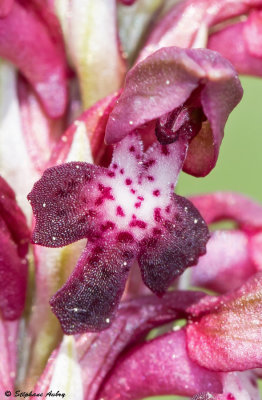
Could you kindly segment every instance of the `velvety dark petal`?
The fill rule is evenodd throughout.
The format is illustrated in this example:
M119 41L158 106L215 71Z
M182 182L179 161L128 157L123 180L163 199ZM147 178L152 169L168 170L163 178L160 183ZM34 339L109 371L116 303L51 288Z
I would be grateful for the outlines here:
M19 318L23 311L25 303L27 280L27 260L19 257L17 247L10 237L1 231L0 232L0 308L3 318L9 320L14 320Z
M262 273L258 273L251 278L239 289L230 293L216 298L210 297L202 300L195 306L191 307L188 311L192 313L192 323L187 326L187 342L190 357L201 365L209 369L219 371L238 371L256 368L261 368L262 364L261 346L262 336Z
M250 198L238 193L230 192L216 192L210 194L192 197L190 199L208 224L223 220L233 220L243 228L249 231L257 231L262 229L262 209L261 205Z
M215 291L219 293L223 293L239 288L250 277L256 272L256 268L251 258L250 249L250 244L248 236L243 232L235 230L229 230L219 231L221 230L213 232L207 244L207 251L205 255L199 259L197 266L191 270L191 285L195 286L204 287ZM256 252L258 245L254 243L254 259L258 252Z
M27 197L31 203L36 220L36 224L33 236L33 242L50 247L59 247L87 237L88 235L95 234L99 216L96 210L94 198L101 175L101 169L93 165L79 162L71 162L46 170L41 179L35 184L33 190Z
M27 5L23 5L19 2L14 2L12 9L6 18L0 19L0 55L15 64L32 85L39 96L46 112L51 117L58 117L64 114L67 101L66 72L66 65L65 56L60 47L53 40L51 35L44 23L34 10Z
M130 266L136 254L136 246L127 234L118 237L119 241L115 244L105 241L98 241L94 244L89 243L83 253L73 273L65 284L53 297L50 302L53 311L58 318L65 333L70 334L80 333L88 331L97 331L105 329L110 325L111 319L114 315L119 302L124 290L125 285Z
M186 338L184 329L176 332L172 332L145 343L138 345L122 357L110 373L109 377L104 384L101 392L100 397L106 400L138 400L148 396L152 396L170 394L186 396L191 396L201 391L210 391L218 393L222 393L222 387L220 375L199 366L188 357L186 345Z
M196 264L199 257L205 253L206 249L206 243L209 237L208 229L200 214L190 201L174 194L172 207L170 211L170 219L165 219L160 216L155 216L160 219L154 235L146 237L140 244L140 252L138 256L138 261L140 265L144 283L154 292L160 295L164 293L177 276L181 275L185 268Z

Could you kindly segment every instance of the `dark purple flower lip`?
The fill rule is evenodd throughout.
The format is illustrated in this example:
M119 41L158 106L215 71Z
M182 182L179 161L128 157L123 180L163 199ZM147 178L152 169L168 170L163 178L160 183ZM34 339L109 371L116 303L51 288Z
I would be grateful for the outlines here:
M36 184L28 197L31 203L36 220L36 224L33 236L34 243L51 247L63 246L83 238L89 239L87 245L73 273L67 282L51 300L51 306L60 321L65 332L69 334L104 329L109 325L122 295L129 269L136 258L140 266L144 283L156 294L162 295L177 276L181 274L185 268L196 263L199 256L205 253L205 245L209 236L207 228L201 216L188 200L173 194L174 186L186 155L187 146L182 138L167 147L156 143L144 153L138 135L133 133L115 146L112 162L108 169L84 163L73 162L48 169Z
M127 74L124 90L109 117L106 132L106 141L110 144L117 142L134 130L142 128L151 121L156 121L156 135L161 144L168 144L174 142L180 136L189 141L189 149L183 168L186 172L196 176L206 176L216 164L220 146L223 138L225 124L230 113L242 98L242 88L236 72L232 65L218 53L207 49L184 49L176 47L167 47L159 50L137 64Z

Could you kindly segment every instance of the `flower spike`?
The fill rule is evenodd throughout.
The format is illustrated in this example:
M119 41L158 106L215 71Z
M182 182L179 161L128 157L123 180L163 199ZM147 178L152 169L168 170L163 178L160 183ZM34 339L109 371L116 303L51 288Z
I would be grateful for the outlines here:
M173 191L186 154L187 146L181 138L168 147L156 143L143 154L142 145L137 134L131 134L115 147L111 164L108 169L84 163L73 162L48 169L36 184L28 197L31 203L36 219L36 224L32 239L35 243L51 247L60 247L86 237L88 242L75 270L65 285L51 300L52 309L58 317L65 332L70 334L92 330L103 330L109 323L121 298L129 269L136 257L140 266L144 283L158 295L163 294L176 277L187 267L195 264L199 256L205 253L205 245L209 236L206 225L198 212L189 201L175 195Z

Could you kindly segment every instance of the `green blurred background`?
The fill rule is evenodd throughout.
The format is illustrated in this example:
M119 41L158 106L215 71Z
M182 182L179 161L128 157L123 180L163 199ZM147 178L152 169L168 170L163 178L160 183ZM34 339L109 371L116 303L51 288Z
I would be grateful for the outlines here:
M232 113L227 123L219 157L215 168L206 178L195 178L183 173L179 180L177 192L184 195L200 193L219 190L228 190L241 192L250 196L262 202L262 190L260 176L262 169L262 159L261 155L262 145L262 109L260 100L262 93L262 80L256 78L244 77L241 79L244 90L244 96L240 103Z
M262 95L262 79L247 77L242 77L241 80L244 91L244 95L242 101L232 113L227 123L219 157L216 167L206 178L195 178L183 173L180 177L176 192L183 195L188 195L220 190L227 190L241 192L254 198L262 203L262 188L260 175L262 171L262 110L262 106L260 99ZM181 397L172 396L149 397L147 400L168 400L181 399Z

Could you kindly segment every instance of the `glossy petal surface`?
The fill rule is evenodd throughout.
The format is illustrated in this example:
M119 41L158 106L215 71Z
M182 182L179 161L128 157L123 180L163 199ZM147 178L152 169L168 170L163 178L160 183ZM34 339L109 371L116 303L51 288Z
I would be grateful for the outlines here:
M17 66L32 85L39 96L46 111L50 117L58 117L64 114L67 101L66 74L66 70L65 57L61 50L61 48L54 43L47 27L35 12L34 9L27 6L23 6L20 2L14 2L12 9L6 18L0 19L0 55L9 60ZM38 40L34 40L37 36Z
M262 276L260 272L251 278L239 289L218 298L207 298L191 309L193 316L193 323L189 324L187 328L187 340L190 357L206 368L218 371L226 371L245 370L262 366L260 348L262 333L261 309L262 305L261 299L262 293Z
M189 145L188 155L183 168L188 173L198 176L206 176L215 165L224 132L224 127L228 116L241 99L242 95L242 89L235 70L231 64L217 53L204 49L187 50L174 47L168 47L157 51L139 63L128 72L124 89L117 104L110 115L106 131L106 142L115 143L134 130L153 120L157 121L180 107L193 107L193 111L190 112L189 121L198 114L196 127L192 127L187 121L188 129L180 133L177 127L178 121L174 119L172 130L191 141ZM177 140L175 135L173 141Z
M148 342L138 345L120 359L118 363L106 382L101 394L102 398L106 400L114 400L118 399L120 393L123 400L138 400L145 397L155 395L173 394L185 396L191 396L198 392L206 391L222 392L222 387L219 374L217 374L199 366L188 357L186 345L186 339L184 330L166 334Z

